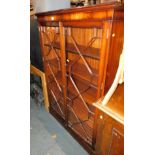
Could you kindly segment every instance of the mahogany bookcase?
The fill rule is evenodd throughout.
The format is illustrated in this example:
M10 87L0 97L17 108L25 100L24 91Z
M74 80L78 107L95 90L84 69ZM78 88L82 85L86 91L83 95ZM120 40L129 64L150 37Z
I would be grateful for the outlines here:
M49 110L51 114L55 116L74 137L90 152L95 153L97 138L98 126L98 122L100 110L93 105L99 98L103 97L110 87L114 79L119 62L119 58L123 48L124 36L124 7L122 3L112 2L98 5L60 10L41 13L36 14L38 21L39 27L40 43L42 51L42 57L46 79L49 99Z

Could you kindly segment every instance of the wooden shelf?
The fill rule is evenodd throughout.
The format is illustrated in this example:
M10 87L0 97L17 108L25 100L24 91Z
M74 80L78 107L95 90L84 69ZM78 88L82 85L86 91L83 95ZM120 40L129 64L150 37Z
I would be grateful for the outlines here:
M93 127L94 117L93 117L94 115L89 113L87 109L84 105L80 100L81 99L76 99L75 101L74 99L72 106L67 105L70 107L68 108L73 110L69 110L69 112L71 116L70 118L69 116L69 120L71 120L72 124L75 124L79 122L79 121L80 120L87 128L92 129ZM78 121L75 116L76 113L77 116L79 119ZM75 114L73 113L74 110Z
M59 84L62 85L62 76L61 71L58 71L55 75L56 78ZM54 80L53 76L51 75L48 76L48 81L51 82L55 81Z
M93 130L93 123L89 120L87 121L86 121L82 123L84 128L87 133L88 138L87 139L91 142L92 142Z
M72 68L71 72L74 76L75 77L80 78L86 81L91 82L92 85L94 85L94 87L97 87L98 83L97 84L98 80L98 71L96 69L92 68L91 68L93 75L90 74L86 67L86 66L83 65L79 63L77 63L73 65ZM67 70L69 73L69 67L73 62L74 61L69 61L67 64Z
M78 89L81 93L82 96L87 104L92 105L92 103L96 101L97 89L94 88L90 86L89 85L88 83L82 80L78 79L74 79L75 83L78 88ZM78 93L75 88L71 82L71 81L68 76L68 86L67 84L68 90L68 97L72 100L76 95L77 97ZM55 76L58 82L62 89L62 78L61 71L58 71L56 75ZM48 81L50 82L54 82L54 77L53 79L52 75L49 75L48 77Z
M96 89L90 85L90 83L84 80L78 78L78 75L76 78L76 75L73 79L77 87L80 92L86 103L90 105L94 102L96 101L96 99L97 89ZM69 78L70 77L66 77L68 78L67 82L68 80L68 86L67 84L68 90L68 96L71 100L72 99L76 96L79 94L78 93L74 86ZM56 78L58 82L62 89L62 78L61 71L59 71L55 74L55 78ZM57 60L51 60L49 63L55 67L57 67ZM53 81L55 82L53 77L51 73L48 77L48 82L53 82ZM67 74L66 76L68 76Z
M76 65L73 65L71 72L73 76L74 74L74 78L78 79L79 78L83 79L84 80L88 82L86 83L90 83L91 81L92 86L93 88L93 86L97 88L98 77L98 73L96 69L91 68L91 69L93 73L93 75L90 75L90 74L84 65L78 63L78 65L74 64ZM51 66L49 67L54 67L58 69L59 71L60 69L61 64L58 59L54 58L56 59L45 59L45 61ZM69 67L71 63L72 65L73 61L69 61L71 62L67 63L67 68L66 68L69 73Z
M53 97L52 107L58 114L64 118L65 108L63 101L63 94L62 93L57 86L57 85L55 81L51 81L53 82L48 83L48 88L50 93ZM59 108L60 107L62 111L61 112ZM53 94L51 92L52 90ZM58 103L59 105L59 106L58 108ZM54 97L53 95L54 93ZM56 97L56 101L55 99Z
M72 107L78 117L81 121L85 121L89 119L89 117L88 119L89 113L87 109L82 102L81 99L77 98L78 99L73 100L73 103Z
M48 86L49 92L51 89L54 94L57 100L62 100L63 96L62 92L60 91L55 81L50 82L48 84ZM61 87L61 89L62 89L62 88ZM50 92L50 93L51 93L52 92Z
M64 105L62 100L61 99L58 103L61 108L62 112L60 110L56 102L52 103L52 107L61 117L66 118L64 117L65 111L65 105Z
M83 56L99 60L100 58L100 49L98 48L91 47L87 48L87 50L84 49L87 47L80 45L78 47L81 52L81 53ZM74 45L70 43L67 43L66 46L66 51L69 52L76 54L78 54L78 53ZM56 49L61 49L60 44L60 43L55 42L50 45L51 44L44 44L44 46L48 47L52 47L51 46Z
M83 139L86 141L87 139L86 140L86 135L80 124L77 124L71 127L73 131L77 134Z
M92 105L92 103L96 101L97 93L97 89L94 88L90 86L86 83L82 81L75 79L73 80L75 81L77 88L78 86L78 89L80 92L83 98L87 104ZM75 98L78 94L78 93L73 85L69 79L68 81L68 96L71 100ZM82 102L81 100L80 102ZM79 96L78 97L79 99Z
M89 115L87 110L82 106L83 105L78 103L80 103L77 99L75 103L74 101L73 107L68 108L70 109L72 108L76 114L79 119L79 120L77 120L73 112L71 111L73 110L69 110L69 124L74 131L78 134L83 137L85 137L85 140L89 142L90 144L92 140L93 128L93 123L94 123L91 118L89 119L88 120L88 115ZM79 107L80 105L80 109ZM80 120L80 122L78 121Z
M92 105L94 101L95 103L97 96L97 90L93 89L95 88L90 87L88 90L83 93L82 94L83 97L86 102L90 105Z
M43 45L50 48L51 47L52 47L56 49L62 49L60 47L60 43L58 42L54 42L50 44L45 43L47 44L45 44Z
M80 124L77 124L71 127L73 131L77 134L87 142L91 145L92 143L92 138L93 130L90 128L85 127L85 124L83 124L84 129L82 128Z
M76 101L75 99L73 106L69 106L68 104L68 106L70 110L69 111L69 116L72 116L70 117L69 118L70 122L73 124L79 123L79 120L83 123L84 124L89 128L93 129L91 128L93 128L93 124L94 120L92 113L90 117L88 110L87 112L87 110L83 105L81 102L80 103L78 98ZM78 121L77 118L76 119L75 115L76 114L78 118L79 119ZM74 110L74 114L73 112L72 110ZM79 107L80 105L80 109Z
M80 89L81 92L84 88L85 89L89 87L87 86L91 84L90 82L91 80L90 75L85 66L81 64L77 64L79 65L74 65L72 68L72 74L76 76L73 77ZM60 68L60 64L59 60L55 59L45 59L46 61L50 66L51 67L56 67L58 69ZM93 69L92 70L92 71L94 75L92 79L92 83L93 85L94 84L96 88L97 86L97 80L98 76L97 74L97 70ZM56 78L60 81L60 85L62 83L61 78L61 71L58 71L56 75L55 74ZM91 92L89 93L93 95L95 88L94 89L92 85L91 86L92 86L92 90L88 91ZM69 67L69 66L72 62L71 60L67 65L67 72ZM54 78L51 75L52 79ZM69 85L70 87L70 82ZM80 80L79 78L80 76Z
M86 47L82 45L78 45L78 47L80 51L83 56L99 60L100 58L100 50L101 49L97 48L90 47L85 50ZM76 54L78 54L78 53L74 45L70 43L67 43L66 46L66 51Z
M46 64L47 62L50 66L51 67L55 67L60 70L60 68L61 64L59 60L55 58L53 59L45 58Z
M89 86L89 84L84 81L78 79L74 79L75 82L77 87L78 87L79 92L80 91L83 98L87 104L92 105L96 100L97 93L97 89L93 88L94 87ZM68 96L71 100L75 98L78 94L78 93L73 85L69 79L68 80ZM61 71L58 71L56 75L55 76L58 82L62 89L62 78ZM56 84L52 75L49 75L48 77L48 81L53 83L54 81L54 84L55 82L54 87Z

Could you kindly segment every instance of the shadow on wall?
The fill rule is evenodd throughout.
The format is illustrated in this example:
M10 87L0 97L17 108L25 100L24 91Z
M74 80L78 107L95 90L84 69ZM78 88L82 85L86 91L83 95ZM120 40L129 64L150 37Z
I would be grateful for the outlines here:
M31 64L33 65L42 71L43 71L43 64L41 54L40 44L39 39L39 35L38 26L37 19L33 17L31 17L30 20L30 56Z

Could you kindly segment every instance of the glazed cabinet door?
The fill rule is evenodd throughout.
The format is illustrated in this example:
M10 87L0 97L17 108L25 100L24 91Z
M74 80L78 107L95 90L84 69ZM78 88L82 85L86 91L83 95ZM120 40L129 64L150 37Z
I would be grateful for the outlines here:
M63 85L62 68L61 45L60 28L58 22L52 22L50 26L46 25L39 25L40 39L42 51L42 57L44 65L44 68L46 79L48 91L50 102L50 106L49 108L53 110L60 116L64 119L65 119L65 109L64 100Z
M92 104L96 101L99 87L98 82L99 76L100 54L102 35L103 31L102 28L97 28L92 26L88 28L80 27L76 26L76 27L65 26L65 40L66 62L66 66L67 88L67 108L68 122L68 126L79 136L87 143L92 146L92 141L94 121L94 117L95 109Z

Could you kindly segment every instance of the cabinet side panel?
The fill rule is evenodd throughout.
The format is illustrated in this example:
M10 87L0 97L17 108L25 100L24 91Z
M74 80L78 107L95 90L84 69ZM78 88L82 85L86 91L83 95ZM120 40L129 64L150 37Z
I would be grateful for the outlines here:
M105 85L104 89L105 93L104 91L105 94L109 89L115 77L119 63L120 54L121 54L123 48L124 38L124 21L115 21L113 24L111 36L111 39L110 48L108 62L107 69Z
M124 153L124 126L116 121L106 114L102 112L99 112L99 115L103 117L102 118L101 120L100 117L98 117L97 122L97 132L95 151L96 149L96 155L123 155Z

